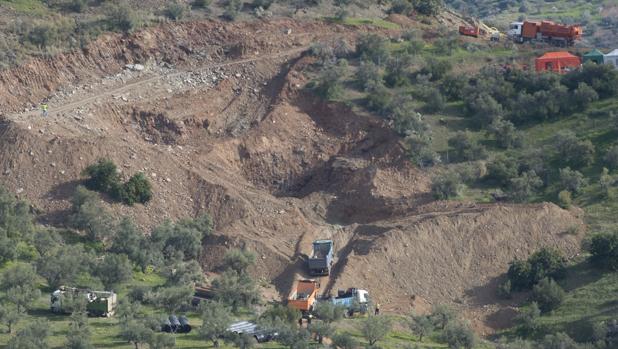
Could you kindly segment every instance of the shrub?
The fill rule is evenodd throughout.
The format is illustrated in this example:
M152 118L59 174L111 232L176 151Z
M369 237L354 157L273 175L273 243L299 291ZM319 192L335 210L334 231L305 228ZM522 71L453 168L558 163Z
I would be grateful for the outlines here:
M539 324L538 320L541 314L538 304L536 302L532 302L529 306L522 309L516 318L516 322L518 323L518 332L522 335L528 337L532 336L539 328Z
M430 316L420 315L422 316L412 316L410 324L410 328L414 334L416 334L419 338L419 342L422 342L424 336L428 335L432 332L434 328L434 324Z
M510 280L506 280L506 281L498 285L497 291L497 295L501 298L506 299L511 299L512 297L512 287L511 282Z
M495 158L487 163L487 174L485 177L486 180L495 182L500 184L504 186L508 184L510 180L518 175L518 169L517 162L512 158L506 156L502 154L498 154Z
M4 264L4 262L12 260L16 255L15 249L16 245L14 241L5 236L3 236L0 232L0 265Z
M375 34L368 34L360 37L357 44L356 49L357 55L373 62L378 65L385 64L389 56L389 52L387 46L387 41L379 35Z
M514 148L518 148L523 146L523 134L517 130L513 123L506 121L501 118L495 118L491 124L489 128L494 135L496 139L497 144L501 147L507 149Z
M363 336L371 346L375 345L378 341L383 340L390 331L392 327L392 323L390 318L381 316L370 316L363 320L360 325L360 329Z
M476 343L476 339L474 333L467 324L456 322L448 325L444 330L442 334L442 338L447 344L449 349L472 349Z
M424 75L429 75L431 81L437 81L442 79L451 71L452 67L451 63L446 60L439 60L433 59L428 62L423 69L419 72Z
M443 6L443 0L413 0L412 3L415 10L421 14L429 16L434 16L438 14L440 10Z
M408 156L411 161L421 167L432 166L441 162L440 157L436 152L432 150L430 145L430 140L426 137L421 136L416 134L411 134L405 138L405 142L407 149Z
M264 9L268 9L274 2L274 0L253 0L252 6L256 8L260 7Z
M226 253L224 257L223 262L224 267L235 271L238 273L242 273L246 272L248 267L254 264L255 260L255 254L251 252L246 250L236 249L232 249Z
M223 13L224 18L225 18L231 21L235 20L240 12L242 8L242 1L240 0L228 0L225 6L224 15Z
M564 333L558 333L554 334L549 334L544 337L541 343L543 349L578 349L581 347L577 343L566 334Z
M164 257L168 259L172 258L185 259L198 258L202 249L202 240L212 232L212 221L208 215L204 215L194 220L181 220L175 223L168 220L159 226L155 228L151 234L151 240L153 250L162 251Z
M593 162L594 158L595 149L592 143L588 140L582 141L577 139L576 135L570 131L561 131L554 138L554 144L559 161L564 164L576 169L584 167L589 165Z
M468 82L468 78L462 75L455 75L449 74L444 77L440 85L440 88L443 94L450 100L460 100L463 96L464 89Z
M534 253L526 261L518 260L511 262L507 274L508 279L511 281L512 289L516 291L529 289L543 278L550 277L556 279L564 278L566 267L566 261L562 254L557 250L548 248L543 248Z
M618 270L618 235L617 231L612 233L602 233L594 234L590 239L588 249L591 254L590 261L598 268L607 269L615 271Z
M85 10L88 6L87 0L70 0L68 4L67 3L67 8L72 11L80 13Z
M571 207L572 203L572 199L571 192L567 190L563 190L559 192L558 197L558 204L563 208L567 209Z
M412 56L404 51L397 51L393 56L387 59L386 70L386 74L384 79L388 87L397 87L404 86L409 84L408 73L408 69L412 62Z
M377 85L368 91L365 104L368 109L383 115L387 113L392 108L393 102L393 97L389 89L382 85Z
M346 332L342 333L336 333L332 338L333 345L338 348L343 349L355 349L359 347L359 344L355 337Z
M80 245L70 245L57 247L49 252L41 259L37 262L37 271L47 282L50 287L55 288L61 285L75 285L78 278L79 274L91 272L91 261L94 257L91 253L87 253Z
M344 60L340 60L337 64L330 64L322 71L318 79L318 81L315 87L315 91L317 95L325 99L330 100L340 98L343 92L343 88L341 84L341 80L347 70L347 66Z
M402 136L415 135L426 137L430 135L430 128L428 123L424 119L422 115L414 110L409 100L399 99L400 100L393 104L389 117L393 122L393 129Z
M186 7L182 4L181 4L176 1L175 1L168 3L168 4L165 9L164 13L167 18L174 20L180 20L184 15L186 11Z
M457 172L453 171L447 171L447 172L437 175L433 178L431 187L432 193L435 198L440 200L444 200L458 196L463 187L460 176Z
M446 101L444 97L438 89L432 89L428 94L426 98L426 109L430 112L435 113L440 112L444 110L446 106Z
M607 168L603 168L602 171L599 181L601 192L602 197L607 198L611 198L612 194L611 190L613 185L614 185L615 179L609 174L609 170Z
M8 349L17 349L30 348L45 349L49 348L48 339L51 326L47 321L36 320L27 324L27 326L19 330L16 335L9 340L6 347Z
M198 330L200 338L211 341L215 347L219 347L219 341L226 333L229 326L232 322L232 315L227 307L225 307L222 303L210 301L207 301L200 305L200 311L202 315L203 323L201 327Z
M49 24L42 24L44 25L39 25L30 30L27 36L28 40L33 44L41 48L45 48L49 46L55 42L58 38L58 33L55 27Z
M356 80L358 84L363 90L367 91L375 87L382 85L383 81L382 76L380 69L377 65L370 61L361 62L356 74Z
M128 182L124 183L117 192L117 197L123 202L128 205L132 205L136 203L140 203L144 204L151 200L152 196L152 188L150 183L147 177L142 173L137 173L130 178Z
M189 305L193 296L194 292L193 286L177 286L159 288L154 296L154 300L156 305L160 308L165 310L169 313L174 313L179 310Z
M85 182L86 187L91 190L102 192L109 193L119 186L120 179L118 174L118 170L115 164L110 159L99 159L96 163L89 166L82 172L82 175L90 177Z
M96 193L89 191L82 186L78 186L72 198L72 212L69 218L69 223L73 228L83 230L87 233L89 238L95 241L104 241L113 234L113 218L104 208L100 202Z
M501 104L490 95L485 93L482 93L476 97L470 98L466 103L466 108L474 123L479 127L490 125L495 120L503 116L504 114L504 110Z
M133 268L127 256L112 253L106 255L101 259L96 267L96 274L103 284L106 289L111 289L127 281L131 280Z
M537 302L540 310L544 313L548 312L557 308L562 302L565 296L564 290L551 278L545 278L540 280L538 284L533 287L533 291L532 296L533 301Z
M212 287L215 299L231 307L234 312L236 312L242 307L246 307L256 303L259 299L259 293L256 289L257 286L253 280L245 273L239 274L232 270L227 270L212 282Z
M430 316L433 321L435 326L439 329L444 330L450 322L451 323L455 318L455 313L451 308L446 305L442 304L432 306L432 311Z
M393 13L402 14L408 15L413 9L413 7L409 0L393 0L391 3L391 7L390 11Z
M575 170L571 170L568 166L567 168L560 169L559 173L560 179L561 187L573 193L577 193L581 191L582 187L586 184L586 180L581 172Z
M615 96L618 94L618 71L614 70L611 65L602 64L600 65L591 62L584 64L583 69L571 72L562 77L562 83L572 90L575 90L582 82L592 87L598 94L602 98L607 98Z
M573 93L573 99L571 102L575 107L576 109L581 110L585 110L592 102L597 101L599 97L596 91L591 87L587 84L582 82L583 83L579 83L578 87Z
M535 194L539 188L543 185L543 182L536 174L534 170L523 172L519 177L513 178L510 181L510 195L513 200L517 202L524 202L530 200L533 194Z
M119 4L111 4L107 6L106 11L106 17L108 26L110 30L115 31L121 31L127 33L132 31L139 26L137 16L133 10L126 4L121 3Z
M615 146L610 147L604 157L605 166L611 170L615 170L618 169L618 145L613 145Z
M208 8L212 2L212 0L195 0L192 2L192 6L196 8Z
M478 160L483 159L487 157L487 153L484 147L471 137L470 132L458 131L455 135L448 140L448 145L453 149L452 152L456 158L460 160L469 161Z

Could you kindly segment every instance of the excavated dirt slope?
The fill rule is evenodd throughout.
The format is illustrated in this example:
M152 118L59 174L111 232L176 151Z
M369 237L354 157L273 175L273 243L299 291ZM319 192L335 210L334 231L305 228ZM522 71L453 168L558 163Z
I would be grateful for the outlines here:
M489 325L499 325L494 314L509 305L495 303L496 280L513 258L523 258L541 246L555 246L570 255L578 253L579 236L564 233L571 227L582 224L578 217L551 204L529 205L482 205L454 202L434 202L429 194L430 176L408 164L395 134L378 119L356 114L346 106L321 102L302 88L307 82L303 73L313 60L302 52L317 41L354 40L355 33L349 28L322 24L279 20L249 24L189 23L152 28L126 37L111 35L101 38L87 49L48 60L35 60L19 68L0 72L0 107L4 116L0 125L0 177L3 184L41 210L47 223L62 225L71 193L80 180L79 172L100 157L114 159L126 176L142 170L154 184L154 199L146 206L129 207L107 203L114 212L131 216L145 229L166 220L208 212L216 222L216 237L206 240L202 263L206 269L215 269L227 247L245 245L259 254L255 275L273 282L279 295L285 298L294 280L303 276L303 258L315 238L334 238L338 257L331 277L321 281L326 293L345 287L365 287L387 312L426 311L431 304L449 301L467 312L479 324L491 318ZM49 95L50 115L44 119L33 106ZM124 67L130 63L144 66L131 69Z

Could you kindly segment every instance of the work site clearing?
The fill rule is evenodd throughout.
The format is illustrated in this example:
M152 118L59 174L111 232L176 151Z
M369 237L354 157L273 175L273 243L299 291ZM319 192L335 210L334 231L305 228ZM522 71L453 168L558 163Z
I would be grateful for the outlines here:
M301 22L283 19L248 23L193 22L160 25L125 36L108 33L78 52L33 60L22 66L0 72L0 107L2 111L0 168L6 188L32 203L46 224L62 225L73 189L80 183L80 171L100 158L110 158L128 175L141 171L152 181L154 196L147 205L127 206L107 203L116 214L129 216L144 227L152 227L168 218L174 219L208 213L215 223L215 237L206 238L201 263L205 270L215 270L230 246L246 247L259 257L251 273L275 289L264 289L264 297L279 300L287 299L295 281L308 278L305 261L315 240L328 239L334 241L334 260L329 276L319 277L323 296L352 287L365 288L384 313L405 314L427 312L433 304L447 303L464 313L482 335L509 324L511 301L497 299L496 290L500 277L514 258L524 258L542 246L556 247L570 257L578 253L583 229L574 234L568 232L583 225L578 209L567 210L550 203L520 205L435 201L430 192L431 172L419 169L408 161L396 135L380 118L358 114L345 105L323 101L304 88L308 81L304 71L315 59L305 53L313 43L352 45L361 30L322 22ZM37 103L49 96L49 115L43 118Z

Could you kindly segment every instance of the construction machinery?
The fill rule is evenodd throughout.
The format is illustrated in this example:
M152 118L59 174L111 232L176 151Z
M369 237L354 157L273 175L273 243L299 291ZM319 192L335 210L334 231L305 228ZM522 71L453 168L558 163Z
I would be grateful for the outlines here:
M459 26L459 33L462 35L467 36L488 38L491 41L500 41L502 34L497 28L487 26L482 21L475 20L475 25L465 25Z
M313 247L312 252L308 259L308 270L310 275L315 276L326 276L330 275L331 268L333 264L333 254L334 244L332 240L317 240L313 242Z
M78 303L84 302L86 306L86 311L89 316L96 316L109 317L113 316L117 302L117 295L111 291L93 291L86 289L81 289L70 287L60 286L58 290L52 292L50 299L50 308L52 312L68 314L72 312Z
M526 21L522 22L512 22L509 27L508 36L514 41L518 43L531 42L545 42L557 46L565 47L574 45L575 41L580 39L583 31L581 25L568 25L556 23L549 21Z
M313 310L318 296L318 292L320 288L320 282L313 280L298 280L295 285L288 299L288 307L299 310L305 316L309 314Z

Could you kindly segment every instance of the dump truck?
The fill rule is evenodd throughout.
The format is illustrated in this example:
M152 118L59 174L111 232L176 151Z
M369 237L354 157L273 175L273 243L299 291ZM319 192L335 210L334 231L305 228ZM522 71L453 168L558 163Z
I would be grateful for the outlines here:
M329 276L333 262L333 253L334 245L332 240L317 240L313 242L313 247L312 252L308 259L308 270L310 275L315 276Z
M583 31L581 25L568 25L556 23L549 21L525 21L523 22L512 22L509 27L508 36L518 43L531 42L546 42L553 45L563 47L572 46L576 40L580 39Z
M108 317L113 316L117 302L117 295L111 291L93 291L86 289L81 289L70 287L62 286L57 290L52 293L50 299L50 308L52 312L59 313L70 314L76 304L83 301L86 305L86 310L89 316L97 316Z
M309 314L313 310L315 303L317 299L318 293L320 286L319 282L312 280L298 280L295 285L288 300L288 307L299 310L305 316Z
M339 306L345 308L347 316L352 316L355 314L363 314L367 313L369 307L370 299L368 291L362 289L354 288L349 288L346 290L338 290L337 296L324 299L323 301L328 301L332 302L335 306Z

